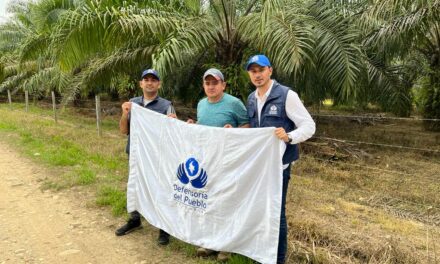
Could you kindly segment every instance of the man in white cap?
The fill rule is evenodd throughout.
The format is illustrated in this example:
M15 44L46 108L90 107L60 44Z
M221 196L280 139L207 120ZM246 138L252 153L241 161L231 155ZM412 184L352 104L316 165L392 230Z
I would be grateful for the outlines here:
M282 159L283 163L283 181L280 224L277 263L284 263L287 250L287 225L285 211L286 194L290 177L290 171L291 165L299 158L298 143L305 141L311 137L315 131L315 123L296 93L289 88L280 84L271 78L273 70L269 59L264 55L255 55L250 58L246 67L252 83L256 86L256 90L248 96L247 109L251 128L258 127L276 127L275 134L278 138L286 143L286 149Z
M140 82L139 80L139 85L142 90L142 96L131 98L129 101L122 104L122 115L119 123L120 131L123 134L128 135L128 139L126 147L126 153L129 154L130 142L129 132L130 124L129 126L130 118L130 112L132 104L134 103L151 110L171 117L176 118L174 107L173 107L171 102L158 96L158 90L160 89L161 83L159 75L155 69L147 69L142 72ZM116 230L115 234L118 236L123 236L137 229L141 228L141 217L139 212L135 211L131 213L130 218L125 225ZM169 242L169 234L160 229L159 234L158 243L161 245L167 245Z
M202 125L218 127L224 127L228 128L239 127L244 128L249 126L249 120L247 114L246 108L239 98L237 98L224 92L226 85L224 77L221 71L212 67L206 71L203 76L203 86L206 96L206 97L199 101L197 108L197 124ZM197 248L197 255L206 257L215 253L217 253L213 250L202 248ZM227 261L230 257L230 253L226 252L219 252L216 260L223 261ZM194 121L190 119L187 123L194 123Z
M197 124L218 127L249 127L249 121L247 115L246 108L239 98L237 98L224 92L226 85L223 74L219 69L211 68L204 73L203 80L203 86L206 96L206 97L199 101L197 108ZM190 119L188 122L193 123L194 121Z

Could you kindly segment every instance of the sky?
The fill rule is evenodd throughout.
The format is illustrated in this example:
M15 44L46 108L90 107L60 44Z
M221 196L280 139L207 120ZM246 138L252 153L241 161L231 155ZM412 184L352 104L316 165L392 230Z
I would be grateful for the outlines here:
M6 8L7 4L12 0L0 0L0 23L5 22L7 19Z

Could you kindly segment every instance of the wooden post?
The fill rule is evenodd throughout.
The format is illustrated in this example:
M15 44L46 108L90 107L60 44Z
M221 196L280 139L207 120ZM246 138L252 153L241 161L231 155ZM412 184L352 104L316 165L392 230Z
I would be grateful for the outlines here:
M8 98L10 109L12 109L12 103L11 94L10 90L7 90L8 96Z
M57 118L56 107L55 94L53 90L51 93L52 97L53 113L55 122L57 123Z
M99 95L97 95L95 96L96 106L96 118L97 122L98 136L102 137L101 136L102 134L101 131L101 126L100 128L101 122L101 114L100 99Z
M27 113L29 109L29 104L28 91L25 91L25 107Z

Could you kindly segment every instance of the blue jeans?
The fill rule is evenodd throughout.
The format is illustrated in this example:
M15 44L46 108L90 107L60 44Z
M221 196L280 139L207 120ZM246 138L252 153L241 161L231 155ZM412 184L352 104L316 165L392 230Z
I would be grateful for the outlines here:
M277 264L281 264L285 263L285 259L287 250L287 224L285 211L286 197L290 175L290 171L291 165L289 164L287 168L283 170L283 184L282 191L281 212L280 221L279 238L277 258Z

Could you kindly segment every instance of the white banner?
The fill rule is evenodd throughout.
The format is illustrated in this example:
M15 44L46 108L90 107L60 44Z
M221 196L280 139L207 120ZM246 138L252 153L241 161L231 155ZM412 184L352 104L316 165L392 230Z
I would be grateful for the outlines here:
M167 232L171 235L188 243L214 250L239 253L262 263L275 263L277 254L282 188L282 155L286 145L274 135L274 128L232 128L226 129L190 124L162 115L133 104L131 112L130 129L130 169L127 193L127 208L129 212L136 210L140 212L150 224Z

